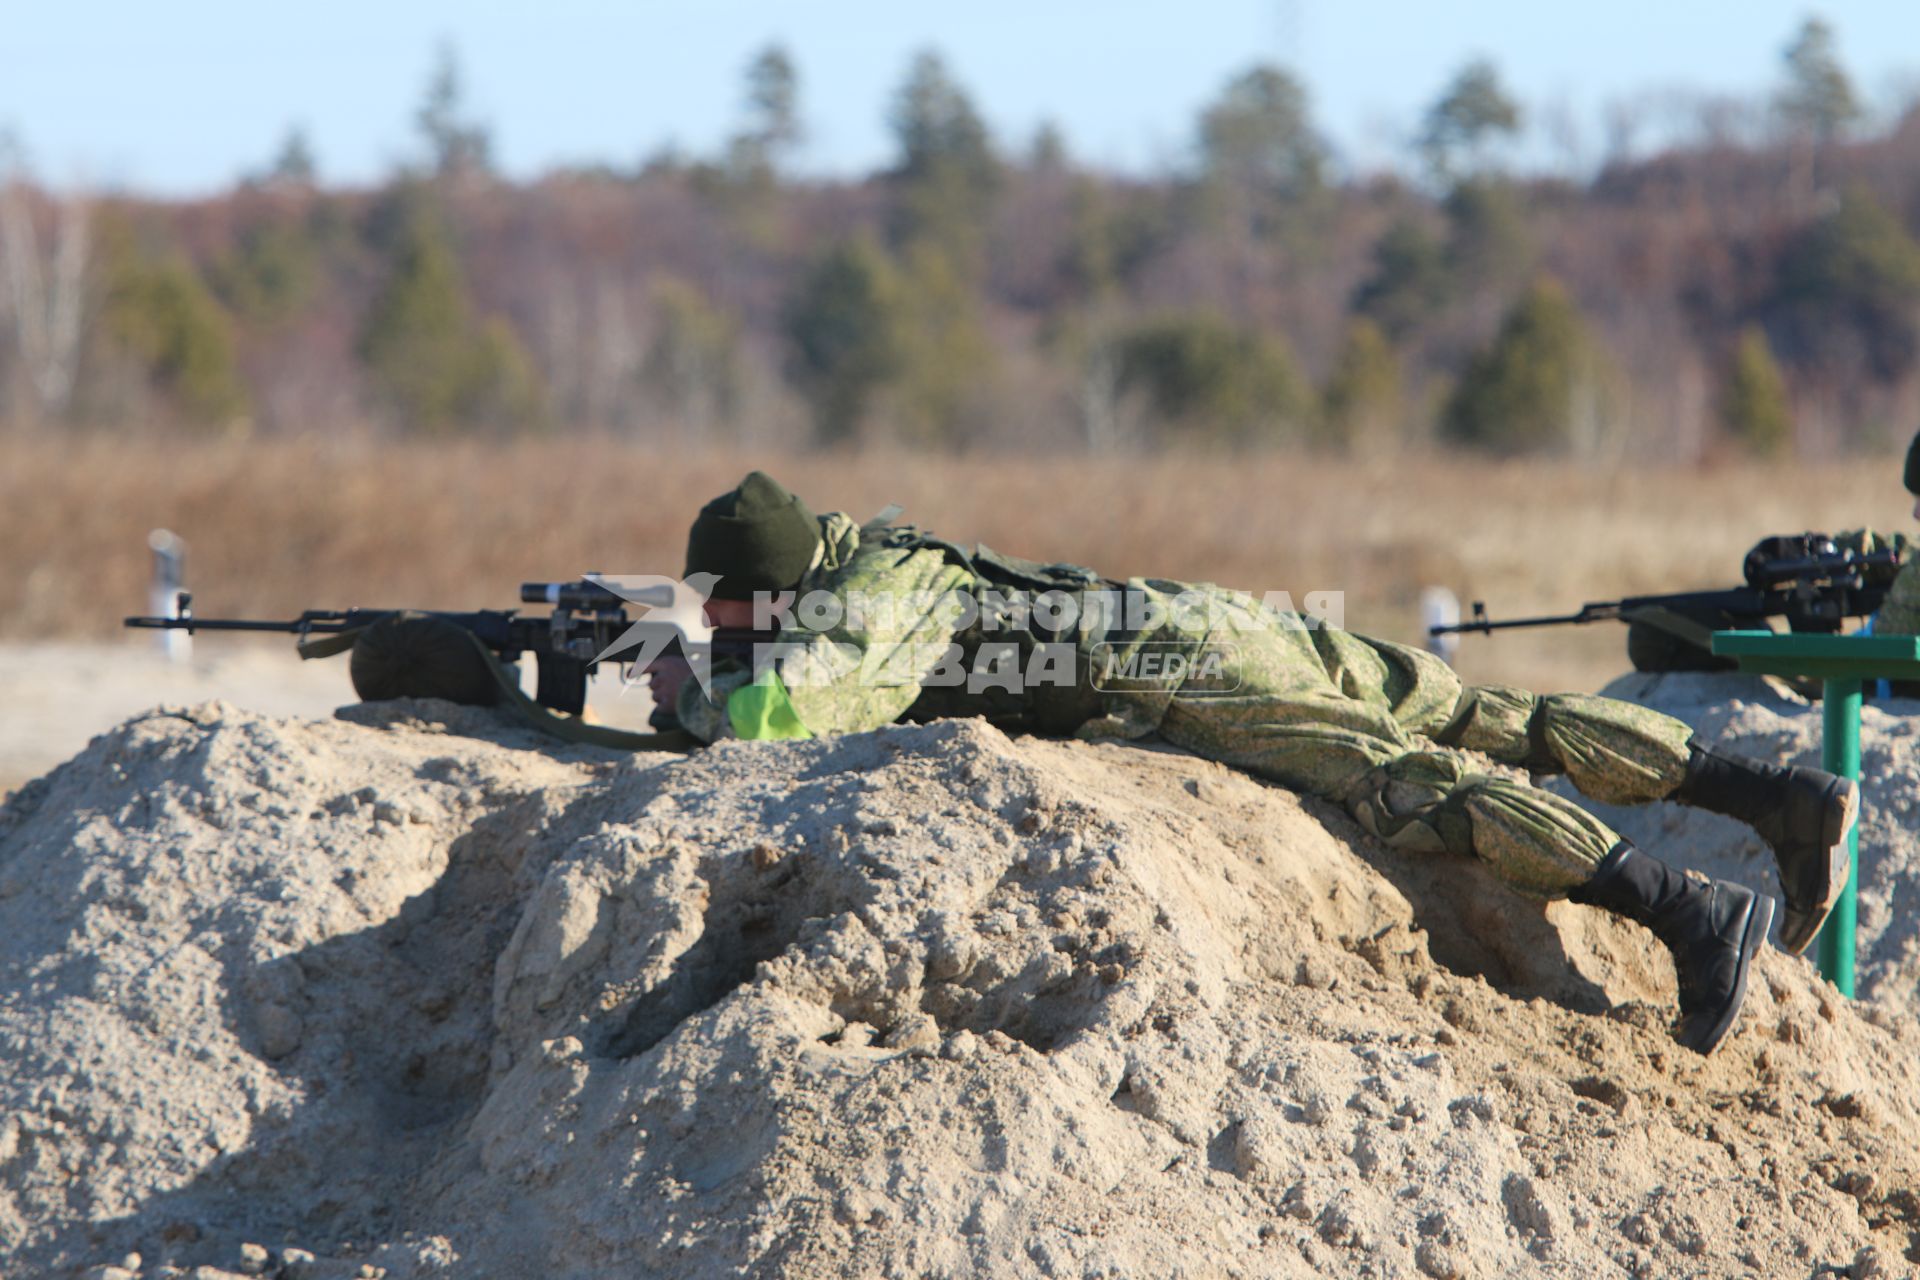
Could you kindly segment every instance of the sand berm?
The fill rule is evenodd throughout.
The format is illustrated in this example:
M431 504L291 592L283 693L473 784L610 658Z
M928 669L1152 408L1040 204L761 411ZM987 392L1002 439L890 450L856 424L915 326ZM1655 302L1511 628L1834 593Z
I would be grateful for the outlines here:
M817 742L723 745L690 757L557 747L499 715L429 701L346 707L332 720L275 719L216 702L155 709L110 732L0 807L0 1275L35 1276L534 1277L1901 1276L1920 1258L1920 1029L1913 1016L1915 837L1905 833L1920 756L1902 718L1868 711L1871 819L1863 999L1842 1001L1805 961L1765 952L1735 1034L1708 1060L1672 1044L1673 968L1649 934L1584 907L1520 900L1468 862L1385 850L1335 809L1169 749L1011 738L980 722L950 721ZM1689 706L1712 733L1808 759L1819 712L1746 682L1706 679L1637 690ZM1631 816L1656 851L1767 883L1752 836L1662 807Z

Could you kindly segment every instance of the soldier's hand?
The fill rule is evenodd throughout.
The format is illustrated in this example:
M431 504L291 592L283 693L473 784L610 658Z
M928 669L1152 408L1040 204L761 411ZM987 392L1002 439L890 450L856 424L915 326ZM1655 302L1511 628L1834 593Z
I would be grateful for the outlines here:
M692 673L690 665L685 659L677 657L663 657L651 664L647 670L650 689L655 706L671 712L676 708L681 689Z

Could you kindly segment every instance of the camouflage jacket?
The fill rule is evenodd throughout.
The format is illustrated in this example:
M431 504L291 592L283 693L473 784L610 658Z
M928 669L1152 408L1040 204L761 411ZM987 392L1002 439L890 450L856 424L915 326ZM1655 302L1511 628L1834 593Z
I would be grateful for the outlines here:
M1920 634L1920 562L1913 558L1913 543L1903 534L1882 535L1872 530L1862 529L1836 535L1835 542L1842 548L1863 555L1888 549L1901 553L1902 563L1887 588L1887 594L1872 622L1875 634L1894 635Z
M1177 659L1197 651L1208 631L1172 605L1190 594L1218 590L1161 580L1104 581L1088 569L1015 560L982 547L967 551L909 527L859 526L841 512L823 517L823 557L797 586L793 614L769 661L719 672L704 691L691 681L683 687L675 711L683 728L708 742L723 737L803 737L868 730L895 721L978 714L1006 727L1065 735L1139 737L1154 730L1187 671ZM1023 610L1020 603L1042 595L1062 608Z

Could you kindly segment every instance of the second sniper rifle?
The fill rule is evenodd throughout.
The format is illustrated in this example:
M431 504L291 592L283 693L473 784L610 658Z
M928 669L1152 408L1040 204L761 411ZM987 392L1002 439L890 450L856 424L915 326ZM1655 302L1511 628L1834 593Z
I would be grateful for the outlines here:
M1767 628L1771 619L1782 618L1791 632L1838 633L1846 620L1875 614L1901 564L1901 551L1893 548L1863 554L1841 548L1828 535L1809 533L1766 537L1749 551L1743 561L1744 586L1588 602L1575 613L1495 620L1488 616L1483 602L1474 601L1470 620L1429 628L1430 636L1618 620L1629 623L1629 654L1636 669L1644 671L1719 669L1726 664L1708 654L1708 638L1713 630Z
M287 621L195 617L189 593L181 592L175 617L126 617L124 625L130 628L196 631L245 631L296 635L309 657L339 650L327 646L314 653L313 637L339 636L346 648L357 633L380 622L410 614L443 620L467 631L501 660L510 676L522 654L532 654L537 669L534 701L552 711L576 715L585 707L588 679L600 662L630 662L652 633L664 633L668 643L658 656L682 657L697 666L724 658L752 659L755 645L775 641L778 632L739 628L712 628L706 641L689 647L675 624L631 617L626 606L661 607L672 605L674 587L652 587L622 595L595 581L586 579L563 583L522 583L520 592L522 603L553 606L546 616L507 610L447 612L382 609L310 610ZM669 728L672 715L655 711L655 727Z

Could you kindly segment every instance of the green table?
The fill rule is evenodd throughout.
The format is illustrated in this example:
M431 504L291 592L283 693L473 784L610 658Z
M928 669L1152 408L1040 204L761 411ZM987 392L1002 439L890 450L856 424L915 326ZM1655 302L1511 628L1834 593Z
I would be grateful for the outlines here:
M1823 768L1858 782L1860 766L1860 711L1864 681L1871 679L1920 680L1920 636L1840 635L1731 630L1712 634L1711 652L1736 659L1742 672L1821 679L1824 683ZM1854 996L1857 917L1858 825L1849 838L1852 875L1816 941L1819 971L1846 997Z

